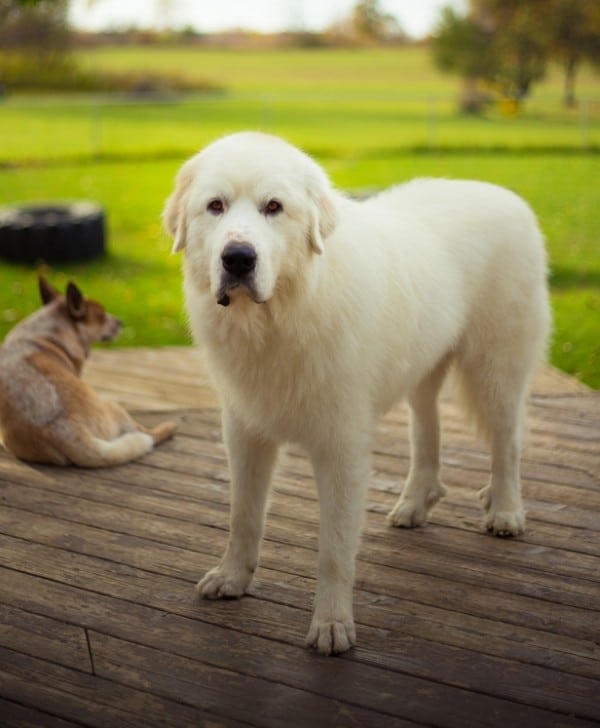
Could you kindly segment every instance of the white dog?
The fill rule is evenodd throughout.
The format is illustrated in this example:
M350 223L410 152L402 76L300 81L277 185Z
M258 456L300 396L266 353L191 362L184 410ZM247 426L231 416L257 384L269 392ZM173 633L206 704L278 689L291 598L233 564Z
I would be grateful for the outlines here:
M218 140L183 165L165 211L165 225L174 238L174 251L185 250L185 296L194 337L204 346L210 371L222 399L224 435L231 469L231 526L228 546L222 561L197 584L205 598L239 597L247 590L257 565L270 481L280 443L290 441L303 445L313 462L321 510L318 573L314 613L306 643L324 654L344 652L355 643L352 603L355 559L370 468L370 443L375 418L405 396L410 403L412 464L403 492L388 518L392 525L411 527L425 523L428 511L445 492L439 478L439 429L436 399L448 367L454 363L471 412L491 443L492 471L489 485L482 492L487 528L499 535L517 535L525 529L518 468L527 385L545 349L549 326L545 249L534 215L520 197L488 183L423 179L393 188L366 201L349 200L334 190L322 169L304 153L278 138L246 131Z

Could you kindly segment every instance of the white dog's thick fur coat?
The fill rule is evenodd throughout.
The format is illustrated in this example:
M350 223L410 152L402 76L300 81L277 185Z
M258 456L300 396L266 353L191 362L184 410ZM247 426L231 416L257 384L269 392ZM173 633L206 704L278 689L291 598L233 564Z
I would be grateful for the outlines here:
M421 179L391 189L363 202L347 199L332 188L322 168L299 150L276 137L246 131L215 142L183 165L165 211L165 225L175 239L174 250L185 250L185 296L194 337L204 348L209 368L222 401L224 435L231 471L231 527L228 547L219 565L198 582L202 597L238 597L247 590L257 565L269 487L279 444L289 440L305 447L313 463L321 510L318 573L314 613L306 642L324 654L343 652L356 642L351 605L355 559L370 468L370 443L375 418L403 397L411 406L411 468L401 496L389 516L391 525L411 527L425 523L428 511L445 491L439 479L439 429L436 398L448 367L453 363L470 411L489 438L492 454L491 480L482 492L486 528L501 536L521 534L525 522L520 490L519 461L525 398L530 378L544 353L549 327L545 250L539 229L530 208L515 194L487 183Z

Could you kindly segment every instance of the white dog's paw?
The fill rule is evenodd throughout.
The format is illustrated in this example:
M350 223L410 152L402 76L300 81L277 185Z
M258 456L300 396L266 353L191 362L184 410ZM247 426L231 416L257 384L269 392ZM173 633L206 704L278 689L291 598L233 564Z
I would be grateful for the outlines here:
M500 511L496 512L492 509L486 514L485 521L485 526L487 530L500 537L507 537L521 535L525 530L525 516L522 510L508 511Z
M402 495L387 517L388 522L395 527L413 528L424 524L427 520L428 514L431 509L446 493L446 489L441 483L434 481L422 486L409 482L405 487L405 493L413 491L411 495Z
M208 572L196 585L196 589L200 597L207 599L229 599L241 597L246 591L250 583L252 575L247 572L242 572L238 570L233 571L229 571L219 566Z
M426 522L428 513L428 507L416 501L409 499L401 499L396 504L387 517L389 524L395 527L413 528L422 525Z
M306 640L307 647L314 648L318 653L328 656L334 654L340 654L348 650L356 644L356 633L354 623L351 617L337 619L333 618L324 620L313 618Z
M520 505L512 508L507 508L501 509L495 507L491 494L491 488L488 486L480 491L479 496L483 502L484 508L486 513L484 523L486 529L495 535L501 537L507 537L521 535L525 530L525 513Z

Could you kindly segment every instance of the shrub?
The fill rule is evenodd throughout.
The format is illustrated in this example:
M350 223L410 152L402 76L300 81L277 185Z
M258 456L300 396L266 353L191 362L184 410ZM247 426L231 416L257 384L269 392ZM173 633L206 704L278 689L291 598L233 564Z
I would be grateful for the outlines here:
M221 91L220 87L197 78L191 79L175 73L160 73L148 71L104 72L81 69L72 55L63 53L45 55L42 63L35 55L23 52L13 51L0 53L0 86L7 92L120 92L144 95L162 94L191 91Z

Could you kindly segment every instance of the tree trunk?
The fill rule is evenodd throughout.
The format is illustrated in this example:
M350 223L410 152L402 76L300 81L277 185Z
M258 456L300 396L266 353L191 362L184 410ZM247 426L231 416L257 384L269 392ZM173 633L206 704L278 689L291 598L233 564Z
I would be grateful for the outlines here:
M478 79L471 77L465 77L459 101L460 113L477 115L481 113L485 105L485 96L481 91L479 87Z
M569 56L565 64L564 100L564 105L568 108L574 108L577 104L575 93L575 81L577 61L574 56Z

